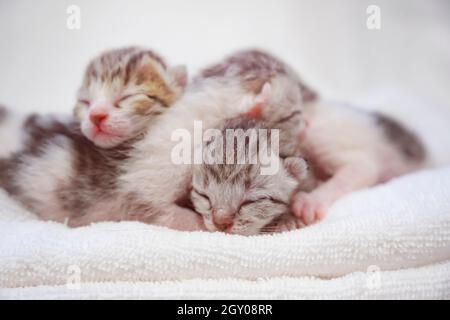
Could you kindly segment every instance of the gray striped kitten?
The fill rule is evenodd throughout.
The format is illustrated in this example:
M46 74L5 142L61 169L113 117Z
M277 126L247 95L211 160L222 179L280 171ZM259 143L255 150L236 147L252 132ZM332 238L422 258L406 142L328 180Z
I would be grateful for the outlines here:
M203 165L196 168L193 178L193 188L191 199L195 208L202 216L208 230L250 235L264 232L296 229L302 225L299 221L289 214L289 206L290 196L294 190L308 191L312 189L314 181L303 160L294 156L299 155L298 140L305 125L303 121L302 114L305 105L316 100L316 94L301 82L297 74L287 65L277 58L265 52L257 50L244 50L233 54L226 58L222 62L205 69L194 81L200 82L209 80L225 82L239 80L243 89L260 97L256 104L246 114L225 124L226 129L235 128L259 129L263 120L265 128L279 129L279 154L284 164L277 174L270 176L259 175L261 164L245 165L230 164L226 165ZM258 122L249 122L248 118L252 118Z
M262 168L269 164L262 161L261 154L268 155L272 152L276 153L278 144L273 145L271 139L272 131L267 131L267 141L262 140L259 134L260 130L269 128L260 121L241 116L237 118L225 121L220 136L215 137L205 143L204 148L205 155L212 155L211 161L195 166L191 195L191 199L194 209L202 216L206 228L210 231L221 231L234 234L247 235L254 235L262 233L285 231L300 228L301 222L290 214L290 198L294 191L299 189L304 190L311 188L313 181L306 163L302 158L292 157L282 159L277 156L270 161L277 161L278 170L272 174L262 175ZM233 162L227 162L227 156L232 155ZM228 139L223 139L219 137L228 137Z
M115 198L117 186L117 177L121 172L120 168L124 161L129 158L129 153L136 141L140 140L148 127L156 117L174 103L183 92L186 76L182 68L169 68L161 58L151 51L135 48L126 48L105 52L90 63L85 73L83 83L78 94L78 101L75 107L76 119L63 119L56 117L33 115L28 118L23 126L25 133L25 140L22 149L10 157L0 160L0 186L26 207L44 219L60 221L84 216L88 210L100 211L106 215L108 211L108 199ZM100 111L104 113L101 121L95 118ZM2 112L2 119L8 116ZM123 207L128 204L123 200Z

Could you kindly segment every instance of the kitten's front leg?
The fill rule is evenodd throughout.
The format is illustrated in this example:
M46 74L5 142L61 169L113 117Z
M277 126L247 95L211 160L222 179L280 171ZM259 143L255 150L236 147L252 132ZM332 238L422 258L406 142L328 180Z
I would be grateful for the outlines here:
M327 181L310 193L299 192L292 197L292 210L294 215L303 221L307 225L321 219L325 216L328 209L335 201L346 194L359 189L373 185L378 182L380 176L375 163L368 161L364 163L357 163L346 165L341 168Z
M207 230L200 215L193 211L189 209L181 207L175 204L173 204L164 208L161 213L152 219L151 223L162 226L181 231L198 231Z

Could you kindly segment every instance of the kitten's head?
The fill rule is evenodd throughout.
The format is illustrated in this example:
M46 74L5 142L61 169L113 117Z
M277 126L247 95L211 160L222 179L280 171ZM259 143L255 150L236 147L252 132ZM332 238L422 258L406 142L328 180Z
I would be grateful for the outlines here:
M255 88L254 102L250 106L246 115L258 120L264 121L267 126L275 129L279 129L280 133L280 156L285 157L291 156L297 153L293 151L298 148L300 138L305 129L306 122L303 115L306 105L303 99L302 90L298 81L287 75L276 75L269 79L258 79L250 82Z
M237 155L241 147L235 139L232 148L228 148L226 143L220 144L224 151L222 154L215 153L211 148L218 150L214 139L214 143L208 142L204 147L204 152L208 154L215 154L216 163L210 164L205 163L195 166L194 170L191 195L191 200L196 212L202 216L206 227L209 231L223 231L228 233L244 235L254 235L260 233L264 227L280 216L289 212L289 201L291 194L297 186L298 180L306 176L307 166L303 159L293 157L282 160L278 156L272 161L279 161L278 171L271 175L261 175L262 164L258 157L257 162L239 164ZM222 132L224 137L226 129L260 129L256 121L245 120L241 118L229 121ZM245 139L245 150L242 154L248 157L248 150L255 150L270 153L271 145L259 144L260 138L252 139ZM234 163L225 163L227 150L234 154Z
M294 70L276 56L262 50L251 49L236 52L226 58L222 61L203 70L197 80L213 78L226 79L239 79L245 92L255 95L255 103L250 108L248 115L264 122L272 128L280 128L280 156L290 156L298 144L298 139L304 133L305 123L302 113L307 104L314 102L318 99L316 92L306 85Z
M114 147L145 132L148 126L154 118L175 102L184 90L187 80L186 69L182 66L168 68L163 60L156 54L151 51L138 48L131 47L107 51L91 61L86 69L83 82L78 92L76 105L74 109L75 116L81 121L81 129L84 135L98 146L104 148Z

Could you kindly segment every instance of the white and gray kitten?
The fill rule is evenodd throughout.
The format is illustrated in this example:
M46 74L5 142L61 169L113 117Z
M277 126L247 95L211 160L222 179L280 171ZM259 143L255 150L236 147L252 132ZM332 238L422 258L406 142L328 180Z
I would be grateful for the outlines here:
M202 72L202 77L207 78L235 78L240 80L243 87L255 92L260 91L260 98L248 114L264 121L271 127L280 129L280 155L285 156L300 155L308 160L316 177L324 181L319 187L311 192L300 191L292 199L292 212L305 223L309 224L324 217L329 207L341 197L350 192L386 181L392 178L424 167L427 163L427 153L420 139L410 130L398 122L382 114L365 112L340 104L323 101L309 87L302 83L294 71L278 59L266 53L255 50L248 50L233 54L222 62Z
M77 94L77 101L74 108L75 118L80 122L81 132L98 147L105 148L111 148L129 140L134 140L144 133L150 124L176 100L184 90L187 83L187 72L184 66L168 67L165 61L156 53L148 49L136 47L127 47L105 51L90 61L84 73L82 82ZM38 122L43 126L54 121L65 121L70 122L74 119L62 115L25 115L2 107L2 120L0 124L0 157L7 157L22 148L29 134L33 134L33 128L28 127L28 120L32 118L34 123Z
M173 68L168 68L160 57L150 51L128 48L109 51L94 60L86 72L85 80L79 95L88 94L82 90L91 90L89 94L91 102L80 101L76 107L76 113L82 124L74 119L34 115L28 117L23 126L26 133L21 150L6 158L0 160L0 185L16 199L44 219L63 221L88 216L93 212L104 217L110 212L109 220L118 220L118 212L126 211L127 199L118 199L118 177L122 171L121 167L129 156L134 143L143 138L146 130L156 117L178 99L182 95L183 84L175 79ZM118 101L115 110L109 111L101 133L90 136L89 123L93 121L91 112L97 108L95 102L98 96L109 97L124 95L127 95ZM112 134L108 128L119 123L123 124L116 130L122 130L120 135Z
M318 100L306 105L303 114L306 125L298 141L302 155L309 160L311 166L317 177L324 182L310 193L300 192L293 197L292 209L294 214L307 225L323 218L332 204L348 193L386 181L394 177L414 171L424 167L427 163L427 152L421 141L413 132L396 121L382 114L366 112L346 105Z
M233 234L248 235L255 235L260 233L282 231L295 229L301 226L298 220L290 214L290 199L294 190L310 190L312 181L305 161L297 157L289 157L283 160L276 155L271 161L278 161L278 170L271 175L262 175L261 168L268 163L262 163L259 155L278 154L278 144L272 145L271 140L271 130L261 122L241 116L237 118L226 121L222 129L221 135L205 143L204 150L205 154L213 154L213 161L195 166L192 185L191 200L194 208L203 218L206 228L210 231L221 231ZM258 133L262 128L267 130L267 141L261 139ZM229 133L234 135L231 142L221 138ZM226 156L229 152L232 156L233 162L226 162ZM217 153L217 147L224 151ZM255 161L251 162L252 156Z

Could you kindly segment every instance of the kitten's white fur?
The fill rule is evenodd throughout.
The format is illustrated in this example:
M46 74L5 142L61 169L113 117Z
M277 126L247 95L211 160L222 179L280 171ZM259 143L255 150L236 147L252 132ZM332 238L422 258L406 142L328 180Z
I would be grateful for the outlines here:
M19 186L26 191L26 196L30 199L34 198L40 200L34 202L36 212L45 212L43 219L64 222L65 218L70 215L70 212L65 212L59 205L59 201L56 196L58 190L61 186L61 177L65 180L69 179L73 174L71 144L70 140L61 136L42 148L42 152L38 157L31 156L26 158L26 161L18 173L17 180ZM32 181L32 183L27 182Z
M377 118L369 113L344 105L332 102L320 101L306 105L304 114L307 125L303 138L300 142L303 155L307 156L317 166L332 177L309 194L299 193L293 198L293 212L307 224L324 217L328 208L339 198L350 192L386 181L392 178L421 168L426 165L426 161L407 161L392 141L389 141L383 133L383 129L376 123Z
M23 124L25 120L25 116L21 114L13 112L9 109L0 123L0 158L5 158L11 156L15 152L19 151L23 145Z

